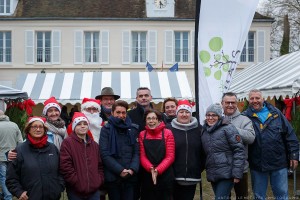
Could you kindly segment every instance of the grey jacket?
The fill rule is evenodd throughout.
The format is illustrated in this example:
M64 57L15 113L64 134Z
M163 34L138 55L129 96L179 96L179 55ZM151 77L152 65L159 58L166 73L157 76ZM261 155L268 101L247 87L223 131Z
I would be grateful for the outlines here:
M255 138L255 133L252 122L249 118L243 115L238 111L240 110L236 110L236 111L233 115L229 116L225 116L225 119L228 119L237 129L242 139L243 143L245 147L245 162L244 173L246 173L247 172L249 167L248 158L248 144L252 144L254 142Z
M7 152L10 150L15 149L18 143L21 143L23 140L22 135L16 123L10 121L8 116L4 115L0 115L0 161L7 161L7 158L5 154Z
M207 176L207 180L210 182L217 182L224 179L231 179L235 178L240 179L242 178L243 174L245 159L245 154L244 145L242 144L242 140L236 128L226 120L220 119L216 124L210 127L206 123L203 127L203 130L201 140L202 140L202 144L206 157L205 167Z

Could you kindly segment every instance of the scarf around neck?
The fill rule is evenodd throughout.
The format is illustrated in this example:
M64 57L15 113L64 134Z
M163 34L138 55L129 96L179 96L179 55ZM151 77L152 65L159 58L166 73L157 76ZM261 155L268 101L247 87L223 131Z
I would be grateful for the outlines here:
M37 141L33 139L33 137L29 134L27 134L27 137L31 145L36 148L41 148L45 146L47 142L48 137L45 133L44 137L43 135L41 139Z

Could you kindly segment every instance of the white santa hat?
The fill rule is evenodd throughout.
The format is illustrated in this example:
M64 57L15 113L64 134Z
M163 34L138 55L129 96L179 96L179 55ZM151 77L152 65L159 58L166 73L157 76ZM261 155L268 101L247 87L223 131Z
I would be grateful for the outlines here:
M183 109L188 111L188 112L192 113L192 107L191 103L187 100L180 100L179 99L178 104L176 111L176 116L178 112Z
M44 124L46 120L46 119L41 117L35 116L31 117L29 117L27 121L28 124L30 124L36 121L39 121L43 123L41 124Z
M87 118L83 113L79 112L74 112L74 114L72 120L72 130L73 132L76 126L77 126L79 122L84 121L88 123L89 125L89 122Z
M60 113L61 113L61 107L55 98L56 97L50 97L49 99L44 102L43 115L45 115L46 117L47 111L48 109L52 107L53 107L57 108Z
M82 111L87 108L92 107L93 107L97 108L100 113L101 111L101 105L100 107L101 102L102 101L90 98L84 98L82 101L81 107L81 111Z

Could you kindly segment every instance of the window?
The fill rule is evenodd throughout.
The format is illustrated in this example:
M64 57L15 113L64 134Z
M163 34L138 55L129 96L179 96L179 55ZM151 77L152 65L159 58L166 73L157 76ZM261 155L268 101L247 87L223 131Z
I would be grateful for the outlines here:
M132 62L137 63L146 62L146 32L132 32Z
M99 61L99 32L85 32L84 35L84 58L86 63L98 63Z
M242 51L240 59L241 62L254 62L254 32L249 32L248 34L248 38L247 38Z
M10 14L10 0L0 0L0 14Z
M0 63L6 63L11 62L11 32L7 32L9 31L5 32L0 32Z
M37 39L36 56L37 62L40 63L44 63L51 62L51 33L50 31L46 31L44 32L38 32L36 33Z
M189 62L189 33L187 32L174 32L175 36L175 62Z

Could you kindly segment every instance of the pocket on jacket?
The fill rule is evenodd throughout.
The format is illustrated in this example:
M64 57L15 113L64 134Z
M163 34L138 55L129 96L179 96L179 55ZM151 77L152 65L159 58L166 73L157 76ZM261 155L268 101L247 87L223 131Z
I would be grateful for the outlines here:
M219 152L214 154L215 164L220 165L228 165L229 163L228 158L227 160L226 154L222 152Z

